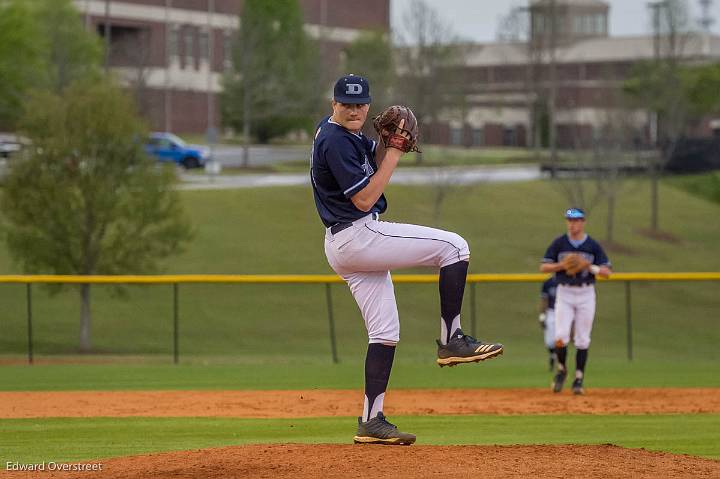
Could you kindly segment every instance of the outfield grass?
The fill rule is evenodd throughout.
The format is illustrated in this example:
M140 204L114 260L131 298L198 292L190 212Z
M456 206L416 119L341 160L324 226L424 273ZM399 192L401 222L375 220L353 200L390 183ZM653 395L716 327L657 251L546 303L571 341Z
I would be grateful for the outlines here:
M712 202L720 204L720 171L708 172L710 173L691 175L684 175L668 176L665 180L668 184L682 189L693 195L700 197Z
M0 420L0 462L36 463L46 461L78 461L163 451L262 443L350 443L355 430L355 419L343 417L327 418L275 419L205 418L87 418L22 419ZM390 418L402 429L409 430L418 435L418 444L451 445L463 444L486 445L567 444L614 444L622 446L696 455L720 459L720 415L703 415L549 416L401 416Z
M102 390L133 390L264 389L361 389L363 382L363 357L332 365L326 360L291 360L262 361L239 363L213 364L193 363L176 366L165 364L144 365L126 364L6 366L0 367L0 391ZM513 357L510 351L505 357L477 365L453 368L440 368L435 365L432 351L422 358L406 358L401 347L397 354L390 383L390 388L473 388L548 387L551 377L546 368L545 356L539 350L534 361ZM643 361L629 362L622 358L610 359L591 359L586 370L586 388L599 387L720 387L720 378L716 362L695 358L681 361L667 360L659 362Z
M197 233L185 253L165 263L168 273L331 273L322 250L323 227L317 218L310 189L302 187L211 191L191 191L181 193ZM324 286L320 285L184 285L180 287L180 346L182 358L232 357L242 361L330 361ZM390 208L384 219L429 224L460 232L469 241L473 254L470 272L535 272L547 244L565 229L560 214L567 202L551 182L479 185L450 191L437 222L433 221L433 187L391 187L388 193ZM618 271L720 271L720 224L712 219L720 217L720 206L671 187L661 188L660 226L681 240L679 244L648 239L637 232L649 219L647 183L630 181L617 203L616 238L626 249L608 252ZM694 375L694 361L712 365L720 359L717 283L658 283L633 286L634 351L637 364L655 363L671 357L687 365L686 374ZM166 355L172 352L172 290L170 286L140 286L128 288L126 300L112 295L109 286L93 287L93 343L97 353L127 355ZM528 366L545 358L536 319L539 284L504 284L477 286L478 335L484 339L504 342L509 357ZM398 285L396 290L403 329L398 361L429 361L439 329L437 285ZM33 310L36 355L74 354L78 335L79 300L75 289L51 298L42 288L35 288ZM599 300L589 367L625 356L625 300L623 284L599 284ZM358 362L366 348L365 330L354 300L345 286L336 284L332 289L340 360ZM22 355L26 348L26 320L25 287L21 285L0 285L0 354ZM602 241L605 209L601 205L591 212L588 231ZM0 250L0 272L19 273L4 250ZM469 302L465 302L464 325L469 330Z

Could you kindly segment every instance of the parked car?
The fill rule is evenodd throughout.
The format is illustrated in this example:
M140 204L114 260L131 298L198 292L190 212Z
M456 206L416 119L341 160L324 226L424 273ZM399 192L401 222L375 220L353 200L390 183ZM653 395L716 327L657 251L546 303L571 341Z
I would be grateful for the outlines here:
M186 168L186 169L204 167L205 163L210 160L210 150L207 146L189 144L185 143L182 139L172 133L162 132L157 132L150 135L144 149L149 155L153 156L162 162L173 162Z
M12 155L20 151L25 144L29 144L29 141L25 138L16 135L11 133L0 133L0 158L8 159Z

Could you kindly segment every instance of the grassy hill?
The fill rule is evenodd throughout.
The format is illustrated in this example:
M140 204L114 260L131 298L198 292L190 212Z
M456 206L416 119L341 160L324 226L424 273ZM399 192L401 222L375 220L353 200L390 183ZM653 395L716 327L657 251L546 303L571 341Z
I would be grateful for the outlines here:
M182 196L197 231L188 251L166 263L167 273L331 273L322 249L324 229L316 215L310 190L304 187L182 192ZM330 357L323 285L183 285L180 289L180 343L183 356L217 360L230 357L242 361L327 361ZM439 222L433 222L432 187L391 187L388 192L390 208L384 220L426 224L457 231L469 241L472 253L470 272L515 273L537 271L538 262L551 240L565 230L561 214L567 205L558 188L548 181L516 184L494 184L455 189L446 197ZM720 271L720 206L671 186L661 188L660 224L677 242L658 241L639 233L649 220L647 183L632 180L627 185L617 204L616 240L621 246L608 251L617 271ZM718 361L720 341L718 283L659 283L633 285L633 308L636 361L654 361L680 357L698 361ZM126 355L165 355L172 351L172 289L168 286L128 287L128 298L115 297L108 287L93 287L93 340L97 352ZM477 289L478 336L504 342L513 361L537 361L544 357L541 336L535 317L540 285L532 284L479 285ZM439 328L437 285L397 285L402 332L399 361L426 361L432 357ZM53 297L36 287L34 297L35 344L37 354L74 354L78 334L79 302L74 289ZM614 361L625 357L625 300L623 284L601 284L591 357ZM0 354L22 354L26 347L26 322L24 285L0 285ZM365 351L365 331L359 312L346 286L334 285L333 296L341 360L357 361ZM599 206L590 212L588 232L602 242L605 229L605 207ZM0 272L19 273L4 249L0 251ZM467 330L470 306L467 300L464 315Z

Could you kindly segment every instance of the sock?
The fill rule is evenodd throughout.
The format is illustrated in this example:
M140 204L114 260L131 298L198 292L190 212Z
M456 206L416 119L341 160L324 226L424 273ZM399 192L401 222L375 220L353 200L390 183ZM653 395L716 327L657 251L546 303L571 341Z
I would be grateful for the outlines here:
M577 349L576 354L576 373L575 378L582 379L584 375L584 370L586 363L588 355L588 349Z
M377 416L377 413L382 410L385 393L389 379L395 352L395 346L390 346L378 343L370 343L368 346L365 365L365 399L362 420L365 422Z
M460 328L460 316L469 262L465 261L459 261L459 262L446 266L440 269L439 282L439 287L441 310L441 329L440 342L446 345L450 337L456 329Z
M557 354L558 363L558 367L559 371L566 371L567 346L563 346L565 347L560 347L555 349L555 350Z

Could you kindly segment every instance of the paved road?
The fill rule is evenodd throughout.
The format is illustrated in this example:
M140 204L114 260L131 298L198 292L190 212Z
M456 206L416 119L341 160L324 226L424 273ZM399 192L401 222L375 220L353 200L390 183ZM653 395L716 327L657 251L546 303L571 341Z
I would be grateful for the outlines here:
M535 180L542 177L539 167L535 165L514 165L512 166L433 168L398 168L394 173L391 180L391 184L415 185L430 184L463 185L486 182L509 182ZM182 183L179 188L186 190L225 189L257 187L303 185L309 184L309 173L224 175L214 177L206 175L193 175L181 173Z
M271 146L256 145L249 147L249 166L262 166L289 161L309 159L310 147L300 146ZM224 145L220 145L213 148L213 158L225 167L233 168L238 168L242 166L242 146Z

